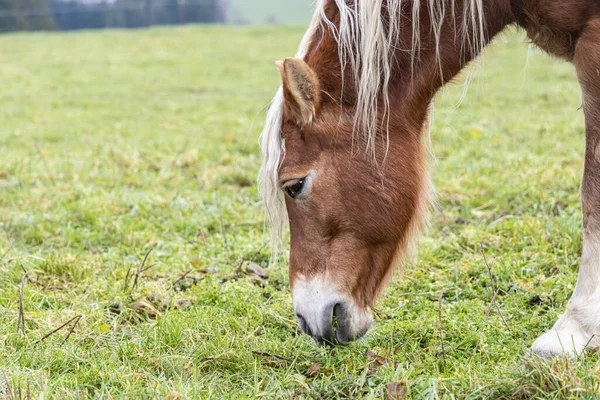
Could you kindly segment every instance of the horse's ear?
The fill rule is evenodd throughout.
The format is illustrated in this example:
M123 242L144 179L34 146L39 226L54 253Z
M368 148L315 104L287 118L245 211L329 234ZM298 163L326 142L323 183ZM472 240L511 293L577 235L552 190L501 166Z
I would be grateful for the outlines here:
M302 126L311 123L319 108L321 96L319 81L314 71L302 60L295 58L286 58L286 60L275 62L280 71L283 85L284 97L284 112L287 118Z

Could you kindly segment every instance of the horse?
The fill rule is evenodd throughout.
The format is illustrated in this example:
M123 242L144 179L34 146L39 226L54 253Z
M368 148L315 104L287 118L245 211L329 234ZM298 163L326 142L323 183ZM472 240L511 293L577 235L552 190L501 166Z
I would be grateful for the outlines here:
M496 36L510 25L524 30L531 42L551 55L573 63L581 86L586 135L585 163L581 193L583 212L583 252L575 290L558 322L532 344L532 352L542 357L576 357L588 349L600 348L600 3L596 0L348 0L318 0L313 18L295 56L276 63L283 82L270 106L261 139L263 161L259 181L277 252L289 221L289 278L294 308L300 328L320 344L347 344L363 336L373 324L372 310L398 265L413 250L415 239L426 223L432 196L424 138L431 106L435 94L473 61Z

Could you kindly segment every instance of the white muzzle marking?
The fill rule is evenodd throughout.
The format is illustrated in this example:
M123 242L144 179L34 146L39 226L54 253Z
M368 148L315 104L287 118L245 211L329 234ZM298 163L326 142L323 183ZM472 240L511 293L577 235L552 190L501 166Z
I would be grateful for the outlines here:
M371 326L373 319L369 311L358 307L354 299L336 289L329 279L322 275L318 275L308 281L302 274L296 279L292 292L294 308L302 329L319 343L324 342L346 344L363 336ZM337 318L337 327L334 327L334 317Z

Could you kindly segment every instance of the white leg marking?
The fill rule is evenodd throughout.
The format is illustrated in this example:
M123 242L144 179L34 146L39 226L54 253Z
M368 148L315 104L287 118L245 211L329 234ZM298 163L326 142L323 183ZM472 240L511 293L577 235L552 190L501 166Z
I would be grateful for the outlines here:
M584 244L581 265L575 291L568 304L566 312L561 316L553 328L536 340L532 347L533 352L540 356L548 358L558 356L578 357L587 349L592 350L600 347L600 232L585 233Z

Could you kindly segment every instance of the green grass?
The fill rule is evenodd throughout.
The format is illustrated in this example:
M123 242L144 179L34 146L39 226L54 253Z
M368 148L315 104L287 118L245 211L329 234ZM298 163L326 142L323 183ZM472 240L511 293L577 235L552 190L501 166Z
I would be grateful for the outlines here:
M485 66L459 105L463 86L455 84L438 97L432 139L437 159L434 170L439 206L420 245L416 260L397 278L380 303L374 328L362 341L343 348L319 348L295 326L284 261L270 266L260 199L254 181L260 162L257 140L267 104L279 83L273 61L292 54L304 31L299 28L246 29L189 27L146 30L7 35L0 37L0 395L14 398L28 386L34 398L276 398L382 398L389 383L402 382L415 398L600 398L600 366L597 353L577 361L540 362L523 357L534 339L553 324L563 310L574 286L581 245L581 218L578 189L582 167L584 135L579 91L572 67L527 49L522 36L512 33L499 39L486 55ZM493 270L499 305L510 327L508 331L495 309L485 316L492 295L482 249ZM267 287L247 273L241 262L251 260L268 269ZM71 334L69 325L43 340L44 336L76 316L81 316ZM17 332L21 287L25 322L24 332ZM133 288L134 274L149 251L144 271ZM442 318L439 322L439 295L443 290ZM383 358L371 361L368 350ZM306 372L316 362L319 371Z

